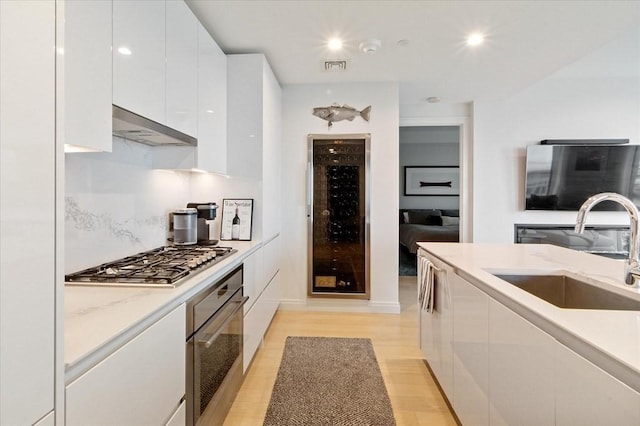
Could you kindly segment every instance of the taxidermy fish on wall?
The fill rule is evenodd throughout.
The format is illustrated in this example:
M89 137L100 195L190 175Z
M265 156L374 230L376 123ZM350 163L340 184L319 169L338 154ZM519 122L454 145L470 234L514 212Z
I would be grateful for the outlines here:
M325 120L328 121L328 126L331 127L333 122L341 121L344 120L353 121L356 116L361 116L365 121L369 121L371 106L368 106L361 111L358 111L354 108L346 104L341 106L337 104L334 104L328 107L317 107L313 109L313 115Z

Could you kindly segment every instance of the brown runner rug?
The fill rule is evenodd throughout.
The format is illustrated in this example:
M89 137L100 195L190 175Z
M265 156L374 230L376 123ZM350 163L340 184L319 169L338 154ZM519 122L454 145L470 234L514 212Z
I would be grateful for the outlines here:
M264 423L267 426L291 426L295 425L316 426L357 426L361 425L392 426L396 424L394 418L391 405L370 339L351 338L301 337L288 337Z

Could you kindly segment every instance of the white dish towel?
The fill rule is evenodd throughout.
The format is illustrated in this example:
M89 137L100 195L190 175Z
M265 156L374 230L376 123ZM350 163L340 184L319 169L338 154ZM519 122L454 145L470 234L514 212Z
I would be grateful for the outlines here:
M421 256L420 255L418 263L418 303L421 310L425 310L429 313L433 313L435 306L435 287L436 281L435 272L439 270L432 262L425 257Z

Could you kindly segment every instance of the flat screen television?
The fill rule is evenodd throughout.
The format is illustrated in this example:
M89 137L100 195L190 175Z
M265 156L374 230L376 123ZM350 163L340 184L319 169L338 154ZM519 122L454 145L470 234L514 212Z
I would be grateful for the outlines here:
M628 198L640 207L640 145L532 145L527 148L526 164L525 205L527 210L554 210L577 211L586 199L592 195L602 192L616 192ZM616 203L608 201L596 205L593 210L612 211L624 210Z

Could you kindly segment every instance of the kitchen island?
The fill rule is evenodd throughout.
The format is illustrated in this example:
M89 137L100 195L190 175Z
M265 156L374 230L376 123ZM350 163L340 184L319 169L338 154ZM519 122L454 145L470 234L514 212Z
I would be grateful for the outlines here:
M576 276L589 283L635 300L640 300L640 291L623 285L623 262L550 245L420 243L419 254L436 265L435 309L434 313L420 312L421 346L430 368L463 424L640 424L640 311L559 308L495 276L518 274Z

